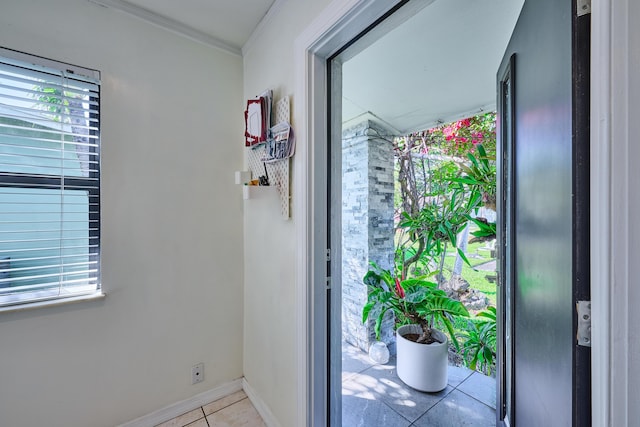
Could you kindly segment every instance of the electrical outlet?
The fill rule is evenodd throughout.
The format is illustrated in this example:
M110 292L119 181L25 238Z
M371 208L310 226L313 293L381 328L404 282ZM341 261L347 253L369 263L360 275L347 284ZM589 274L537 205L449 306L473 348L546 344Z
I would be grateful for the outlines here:
M191 378L192 384L196 384L201 382L204 381L204 363L198 363L192 367L191 374Z

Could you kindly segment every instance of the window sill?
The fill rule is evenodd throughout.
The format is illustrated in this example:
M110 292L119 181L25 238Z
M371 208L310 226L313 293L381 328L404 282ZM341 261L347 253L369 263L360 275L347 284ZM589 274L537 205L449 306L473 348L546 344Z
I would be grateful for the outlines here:
M51 299L47 300L31 302L22 304L17 304L8 306L0 307L0 313L16 312L30 310L40 308L58 306L102 299L107 296L101 292L97 292L97 293L64 298Z

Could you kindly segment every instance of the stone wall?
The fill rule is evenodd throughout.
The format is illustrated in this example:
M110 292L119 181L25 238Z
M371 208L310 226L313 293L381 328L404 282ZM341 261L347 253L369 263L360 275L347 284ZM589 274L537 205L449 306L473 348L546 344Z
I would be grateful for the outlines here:
M369 320L366 324L362 324L362 311L367 299L367 289L362 280L369 267L369 261L374 261L383 268L390 269L393 262L394 240L393 210L394 184L393 176L394 162L391 133L369 119L343 131L342 177L342 331L344 340L366 351L375 340L374 320ZM395 339L393 331L393 318L390 314L383 323L381 338L389 347L392 353L395 348Z

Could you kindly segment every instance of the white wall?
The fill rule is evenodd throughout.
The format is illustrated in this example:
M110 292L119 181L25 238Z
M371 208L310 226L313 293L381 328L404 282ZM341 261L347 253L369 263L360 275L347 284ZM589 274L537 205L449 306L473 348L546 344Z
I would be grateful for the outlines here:
M266 404L278 423L284 427L296 427L296 412L297 396L306 391L298 389L296 370L296 319L294 263L296 246L295 237L295 218L286 221L281 218L276 192L267 192L254 199L248 200L245 205L245 267L244 374L247 381L256 391ZM273 89L275 101L286 95L293 96L295 87L294 66L294 44L297 37L305 28L331 1L327 0L306 1L302 0L279 1L244 48L244 98L254 97L266 89ZM296 177L292 176L292 186L296 186ZM292 96L292 111L297 100ZM306 143L298 137L297 144Z
M103 301L13 313L0 313L0 425L13 427L52 426L69 427L112 426L149 413L242 376L243 268L242 194L233 181L233 171L242 169L242 59L191 41L118 12L81 0L2 0L0 17L0 45L102 71L102 283L107 296ZM194 386L190 385L190 367L197 362L205 362L205 382Z

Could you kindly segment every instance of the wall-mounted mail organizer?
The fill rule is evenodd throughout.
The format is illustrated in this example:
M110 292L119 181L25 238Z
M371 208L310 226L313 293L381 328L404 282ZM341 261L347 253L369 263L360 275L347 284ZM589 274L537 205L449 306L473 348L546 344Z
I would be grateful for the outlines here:
M282 98L275 105L273 116L275 125L271 126L271 119L272 91L267 91L259 97L248 101L245 116L246 127L245 132L245 145L247 149L247 162L251 175L251 184L275 186L279 195L282 216L288 219L290 215L290 159L293 155L295 150L295 143L293 131L290 125L290 104L289 97ZM251 193L248 190L245 194Z

